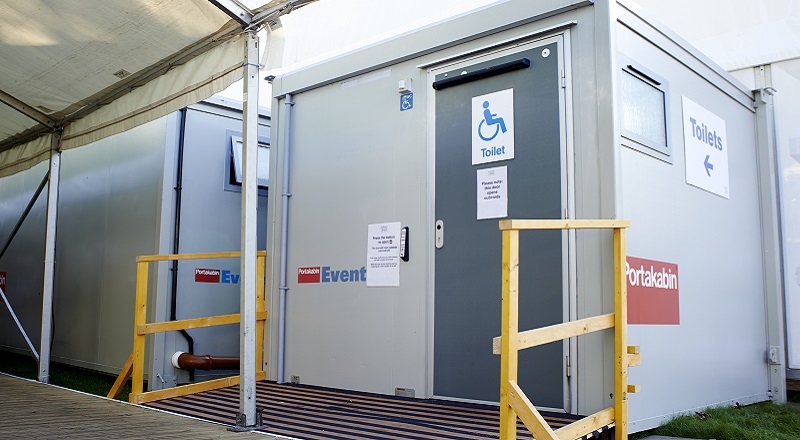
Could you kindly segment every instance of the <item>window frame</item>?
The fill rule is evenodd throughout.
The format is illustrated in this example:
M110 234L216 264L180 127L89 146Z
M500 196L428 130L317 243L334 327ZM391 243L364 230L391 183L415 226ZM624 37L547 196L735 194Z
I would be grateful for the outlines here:
M243 137L241 132L233 130L226 130L226 150L224 167L225 167L223 186L224 191L238 192L241 193L242 189L242 185L238 183L234 183L235 181L232 168L234 167L233 146L235 141L243 141ZM271 145L268 137L258 136L258 142L259 148L266 147L269 153L271 159ZM267 196L269 191L269 175L267 186L258 185L258 196Z
M664 97L664 116L665 144L662 145L650 139L626 129L624 125L624 103L622 95L622 76L620 76L618 93L620 105L619 125L622 145L666 162L672 164L674 147L670 133L671 126L669 81L623 55L619 54L619 60L621 75L631 75L633 79L638 80L662 92Z

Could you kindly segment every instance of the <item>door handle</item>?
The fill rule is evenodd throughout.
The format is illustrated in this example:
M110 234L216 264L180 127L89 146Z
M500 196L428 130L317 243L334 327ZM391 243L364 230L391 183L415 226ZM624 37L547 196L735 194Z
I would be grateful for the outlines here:
M436 249L441 249L444 245L444 226L442 220L437 220L435 224L435 245Z

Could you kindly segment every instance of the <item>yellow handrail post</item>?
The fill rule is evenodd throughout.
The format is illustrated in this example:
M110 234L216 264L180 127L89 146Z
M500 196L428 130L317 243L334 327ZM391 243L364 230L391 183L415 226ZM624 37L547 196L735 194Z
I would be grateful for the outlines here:
M171 397L175 397L202 391L237 385L239 380L238 376L186 385L176 388L144 392L144 376L145 344L147 335L193 328L205 328L222 325L236 324L240 322L240 314L221 315L147 324L148 269L151 262L228 258L240 258L241 252L217 252L211 253L157 255L137 256L137 273L134 320L134 345L132 354L119 376L111 392L117 393L130 374L132 378L132 389L129 399L131 403L139 404ZM266 259L266 251L258 251L257 255L256 342L256 359L257 363L256 380L265 380L263 347L265 322L268 318L265 295Z
M511 405L509 396L510 390L510 381L517 382L518 354L518 300L519 230L502 230L502 306L501 361L500 418L500 440L516 440L517 415Z
M259 255L257 256L256 291L256 309L257 313L265 310L265 256ZM265 321L261 320L258 320L256 326L256 372L264 372L264 356L263 349L264 341Z
M537 439L563 439L580 438L613 423L615 427L615 440L628 440L628 394L638 392L640 386L628 384L628 367L642 363L638 346L627 346L626 228L630 227L629 220L500 220L499 225L502 235L502 313L501 336L493 339L493 353L501 355L500 414L500 440L516 440L517 416ZM596 316L526 331L519 334L518 298L519 280L519 230L557 230L561 229L613 229L614 313ZM614 328L614 405L553 431L517 384L518 351L552 342L603 330Z
M615 366L614 370L615 382L614 388L615 430L615 440L628 440L628 365L629 361L627 343L627 294L626 265L626 231L622 228L614 228L614 273L615 295Z
M133 367L133 353L132 351L127 359L113 385L106 397L110 399L116 399L122 391L122 389L127 382L131 375Z
M144 367L145 336L138 331L140 325L146 324L146 315L148 284L148 263L143 261L137 262L137 272L136 293L135 300L136 302L134 318L134 336L133 357L132 390L129 399L130 403L135 403L136 396L143 393Z

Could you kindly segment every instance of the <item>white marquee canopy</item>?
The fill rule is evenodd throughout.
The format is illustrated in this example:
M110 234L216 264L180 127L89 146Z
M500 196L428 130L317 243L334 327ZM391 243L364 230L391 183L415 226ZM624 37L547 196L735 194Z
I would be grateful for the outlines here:
M258 28L277 25L280 16L315 0L273 0L252 10L238 0L0 0L0 113L0 177L23 171L49 158L42 309L41 344L38 354L22 327L18 325L38 363L39 381L48 382L52 329L53 284L57 206L61 150L77 147L140 125L208 97L246 76L243 97L243 182L242 195L240 311L240 411L236 426L245 429L256 422L255 393L256 353L256 174L257 150L258 85L260 73ZM3 294L5 304L16 321L13 310Z
M109 136L165 115L220 91L243 76L244 30L269 24L281 15L306 4L311 0L270 1L252 10L235 0L28 0L24 1L0 0L0 104L0 177L24 170L48 158L52 134L63 130L61 148L69 149Z

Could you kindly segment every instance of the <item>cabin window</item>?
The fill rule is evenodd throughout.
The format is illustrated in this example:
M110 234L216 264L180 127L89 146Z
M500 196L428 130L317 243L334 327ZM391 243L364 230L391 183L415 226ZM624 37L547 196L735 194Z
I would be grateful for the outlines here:
M620 79L621 113L621 126L624 145L665 160L671 162L671 148L668 137L667 112L668 93L665 81L641 67L631 64L627 64L623 67Z
M241 191L241 187L243 179L243 139L240 135L231 134L229 136L227 162L225 189L235 191ZM269 176L270 146L259 138L258 149L258 158L257 181L259 193L263 195L269 186Z

